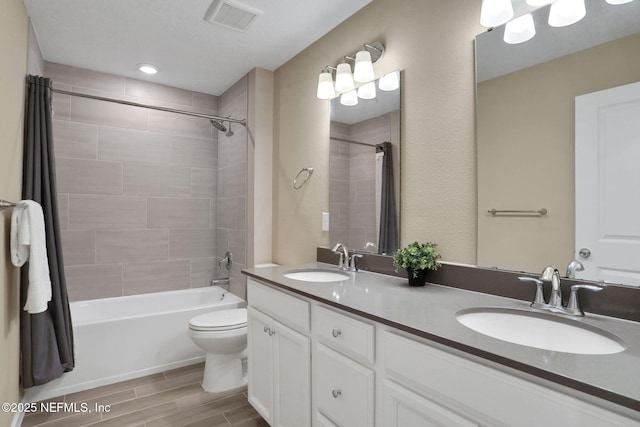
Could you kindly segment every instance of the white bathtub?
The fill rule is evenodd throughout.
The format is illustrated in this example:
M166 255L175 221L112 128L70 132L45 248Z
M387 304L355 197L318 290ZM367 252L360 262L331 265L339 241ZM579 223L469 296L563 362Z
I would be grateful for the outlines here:
M168 370L204 361L205 353L192 342L188 335L188 320L201 313L246 306L246 302L240 298L219 287L207 287L176 291L75 302L70 303L75 345L75 368L58 379L44 385L27 389L26 401L37 401Z

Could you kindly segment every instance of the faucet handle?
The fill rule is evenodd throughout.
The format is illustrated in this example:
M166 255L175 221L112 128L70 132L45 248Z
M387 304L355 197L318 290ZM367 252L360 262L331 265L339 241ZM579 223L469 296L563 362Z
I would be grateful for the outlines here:
M531 304L531 307L537 308L542 307L546 305L544 298L543 289L543 281L535 278L529 277L518 277L519 280L523 282L531 282L535 283L537 287L535 296L534 300Z
M579 302L577 296L578 290L583 289L591 291L596 292L602 291L604 289L602 286L585 284L580 284L571 286L571 291L569 301L566 308L569 313L576 316L585 316L579 305Z
M350 258L350 262L349 271L351 272L355 272L359 271L358 267L357 266L356 260L364 257L364 255L356 253L354 253Z

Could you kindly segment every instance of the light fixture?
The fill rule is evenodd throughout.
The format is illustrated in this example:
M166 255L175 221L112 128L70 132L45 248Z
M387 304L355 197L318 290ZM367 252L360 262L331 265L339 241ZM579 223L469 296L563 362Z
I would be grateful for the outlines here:
M362 99L374 99L376 96L376 86L374 81L371 81L361 86L357 89L357 96Z
M526 4L533 7L539 7L547 5L552 3L556 0L526 0Z
M379 80L378 84L378 88L383 91L392 91L398 89L400 86L399 75L399 71L395 71L382 76Z
M341 93L350 91L354 89L354 82L353 77L351 73L351 65L345 62L343 62L337 65L335 88L336 91Z
M155 74L158 72L158 68L154 65L145 63L142 63L137 65L138 69L142 72L146 74Z
M634 0L606 0L607 3L613 5L619 5L628 3Z
M549 14L548 24L553 27L562 27L574 24L582 19L586 14L586 9L584 0L556 0L551 6Z
M528 13L508 22L505 27L503 39L507 44L517 44L525 42L533 38L536 33L535 25L532 14Z
M363 83L365 82L369 82L375 79L374 71L370 52L366 50L362 50L356 53L353 79L357 82Z
M319 75L318 82L317 94L317 98L322 99L331 99L335 98L336 94L334 87L334 83L331 71L327 66Z
M337 95L352 91L356 86L355 82L360 83L367 83L376 79L375 75L373 65L381 60L384 55L385 50L384 45L380 42L376 41L368 44L364 44L362 49L351 55L344 56L342 62L336 67L328 66L323 69L318 78L317 98L322 99L332 99ZM328 86L332 81L332 70L336 71L334 87L334 93L329 90ZM375 98L375 86L372 92L371 89L363 89L363 94L367 95L372 93ZM351 65L346 61L354 61L353 75Z
M358 96L356 90L351 90L351 91L344 93L340 96L340 102L342 105L349 106L354 106L358 104Z
M513 18L514 14L513 6L511 0L483 0L481 10L480 24L485 27L495 27L504 24Z

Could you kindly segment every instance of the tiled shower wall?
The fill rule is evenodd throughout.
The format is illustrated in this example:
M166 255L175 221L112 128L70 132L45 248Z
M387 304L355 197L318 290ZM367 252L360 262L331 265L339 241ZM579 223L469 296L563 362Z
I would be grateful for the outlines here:
M82 300L205 286L217 274L218 245L225 241L217 238L218 196L218 139L220 135L206 119L75 97L53 94L54 133L58 188L65 268L70 300ZM45 75L53 80L54 88L209 114L219 114L218 97L107 74L50 63L45 63Z
M376 174L376 149L372 147L331 140L330 149L331 176L330 181L330 223L329 240L331 245L341 242L347 245L350 249L363 250L368 241L377 244L376 207L376 194L375 190ZM374 145L391 140L391 114L387 114L353 124L331 123L330 136Z

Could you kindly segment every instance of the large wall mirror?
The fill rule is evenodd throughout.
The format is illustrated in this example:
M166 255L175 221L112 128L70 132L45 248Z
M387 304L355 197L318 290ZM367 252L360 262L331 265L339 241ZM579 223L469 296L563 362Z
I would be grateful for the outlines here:
M331 246L340 243L355 251L384 254L392 254L399 248L400 214L399 204L400 193L400 71L393 73L399 82L381 91L379 83L375 82L376 96L372 99L357 99L357 105L343 105L339 96L331 101L330 152L330 185L329 192L330 218L329 241Z
M555 28L548 25L549 5L532 11L537 33L531 40L518 44L504 43L504 25L476 37L477 85L478 217L478 266L539 273L549 263L563 271L575 259L567 274L579 278L640 286L640 123L640 0L614 6L603 0L586 0L586 17L573 25Z

